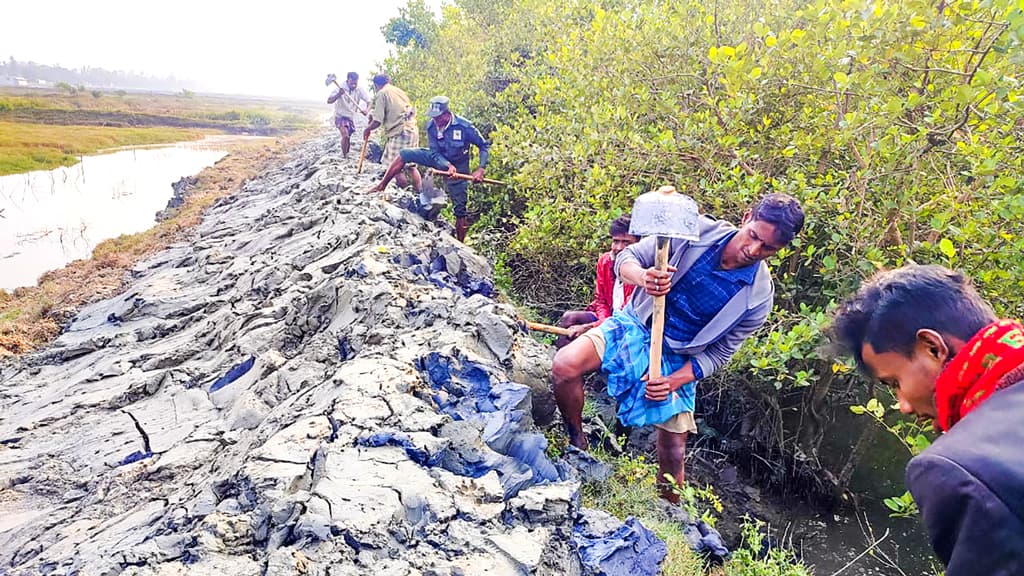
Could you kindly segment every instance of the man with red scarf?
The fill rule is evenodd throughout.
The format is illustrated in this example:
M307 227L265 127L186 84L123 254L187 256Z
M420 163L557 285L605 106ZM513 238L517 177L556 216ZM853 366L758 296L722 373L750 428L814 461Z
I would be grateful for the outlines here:
M1024 574L1024 409L1024 358L1024 327L1015 320L1000 320L962 274L937 266L914 265L876 274L838 309L832 328L833 339L848 352L865 372L894 389L901 412L931 419L943 435L908 464L905 480L918 505L933 548L946 567L946 576Z

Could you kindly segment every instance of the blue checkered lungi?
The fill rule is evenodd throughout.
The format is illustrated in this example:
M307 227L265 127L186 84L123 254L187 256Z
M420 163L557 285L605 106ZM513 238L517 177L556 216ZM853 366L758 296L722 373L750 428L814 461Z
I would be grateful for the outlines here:
M682 412L693 412L695 405L695 394L696 382L689 383L672 392L667 399L661 402L653 402L645 398L646 383L640 380L648 371L650 363L650 331L636 318L626 311L618 311L600 325L606 345L601 367L608 380L608 393L618 401L618 417L623 424L629 426L641 426L659 424ZM662 375L668 375L683 367L690 357L674 353L663 348L662 361Z

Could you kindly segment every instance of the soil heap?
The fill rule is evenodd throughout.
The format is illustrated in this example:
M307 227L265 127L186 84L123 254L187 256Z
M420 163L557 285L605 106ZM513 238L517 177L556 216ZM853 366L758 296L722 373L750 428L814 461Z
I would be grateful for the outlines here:
M546 442L534 423L550 421L554 410L547 387L551 352L519 329L514 308L496 302L489 263L428 221L366 193L376 174L356 176L354 162L340 159L334 134L296 146L289 158L211 208L189 242L176 245L134 266L127 292L84 308L51 348L0 366L0 574L329 574L333 575L604 574L614 565L653 574L665 546L635 521L622 523L602 513L580 510L576 469L545 454Z

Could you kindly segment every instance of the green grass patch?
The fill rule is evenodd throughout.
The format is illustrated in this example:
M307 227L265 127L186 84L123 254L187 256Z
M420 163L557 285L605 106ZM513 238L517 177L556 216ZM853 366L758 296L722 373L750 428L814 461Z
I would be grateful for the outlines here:
M0 322L12 322L16 320L20 317L22 313L21 309L16 308L9 310L0 313ZM2 289L0 292L4 292Z
M67 126L4 122L0 122L0 175L55 168L61 166L69 166L78 162L80 156L115 147L157 144L199 139L207 132L202 130L158 127L148 128L131 128L88 126Z
M664 541L669 552L662 564L662 576L702 576L706 573L703 560L693 553L678 523L669 521L646 518L640 520L653 532Z
M225 128L270 128L287 131L309 128L316 125L319 115L327 109L326 105L309 102L267 98L238 96L234 97L185 93L173 94L110 92L95 91L89 92L39 92L14 89L0 89L0 114L7 112L24 116L25 111L46 110L116 114L146 114L187 121L219 123Z
M52 108L52 104L49 104L40 99L36 98L13 96L0 96L0 112L3 112L22 109L35 109Z
M656 485L657 465L651 462L643 455L636 456L626 455L614 457L599 449L593 449L592 454L599 459L613 466L614 473L606 483L590 483L583 486L583 502L585 506L604 510L622 519L632 515L642 519L646 516L663 519L658 507Z

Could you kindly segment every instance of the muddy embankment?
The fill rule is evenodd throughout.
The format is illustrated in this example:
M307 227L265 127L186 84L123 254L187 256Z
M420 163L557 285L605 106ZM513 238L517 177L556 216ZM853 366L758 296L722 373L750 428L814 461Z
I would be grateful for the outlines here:
M341 160L334 135L297 145L288 159L214 205L190 238L135 265L126 292L84 308L52 347L0 366L0 574L431 574L653 574L665 547L640 525L579 508L579 464L549 458L535 422L548 422L555 411L547 391L551 351L519 330L514 309L495 300L488 263L428 221L361 191L369 187L379 167L356 177L355 162Z

